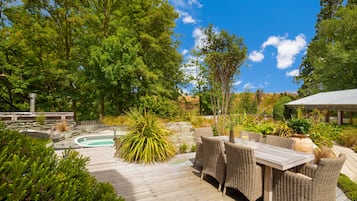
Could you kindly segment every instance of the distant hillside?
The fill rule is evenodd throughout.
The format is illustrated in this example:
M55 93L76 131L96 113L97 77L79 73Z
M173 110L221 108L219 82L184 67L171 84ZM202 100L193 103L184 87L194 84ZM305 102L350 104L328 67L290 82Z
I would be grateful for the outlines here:
M297 95L296 94L284 93L276 94L278 93L263 93L262 96L260 103L257 108L257 113L259 114L272 115L274 105L280 97L284 96L288 96L292 98L292 99L296 99ZM179 104L182 109L185 109L189 111L197 111L198 113L199 105L199 100L198 96L181 96L179 99ZM243 93L237 93L239 94L234 94L234 101L233 105L236 105L243 104L245 103L240 103L242 98ZM246 92L249 94L250 100L251 102L256 101L257 101L256 94L257 93L250 92Z

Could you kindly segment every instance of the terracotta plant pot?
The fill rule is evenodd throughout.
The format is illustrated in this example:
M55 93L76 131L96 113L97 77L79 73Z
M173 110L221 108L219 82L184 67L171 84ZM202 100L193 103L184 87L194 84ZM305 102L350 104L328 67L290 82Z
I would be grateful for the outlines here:
M293 134L292 140L293 138L295 142L294 146L294 150L306 153L313 153L313 142L310 138L309 135L303 134Z

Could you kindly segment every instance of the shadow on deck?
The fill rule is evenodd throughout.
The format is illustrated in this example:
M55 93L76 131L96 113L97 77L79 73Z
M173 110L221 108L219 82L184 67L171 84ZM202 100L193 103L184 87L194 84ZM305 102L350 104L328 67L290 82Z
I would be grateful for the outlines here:
M112 184L118 194L126 199L126 201L142 201L157 200L161 201L174 200L183 200L228 201L234 200L243 201L247 200L240 192L232 189L227 189L227 195L223 196L221 191L217 192L218 184L211 176L205 176L203 181L200 181L200 171L192 166L195 153L191 153L178 155L167 163L158 163L154 165L147 165L128 163L122 161L118 159L113 158L114 153L114 149L110 147L103 148L81 149L76 150L82 154L91 158L91 160L87 166L91 174L96 177L99 182L108 182ZM337 201L346 201L348 200L340 189L337 188Z

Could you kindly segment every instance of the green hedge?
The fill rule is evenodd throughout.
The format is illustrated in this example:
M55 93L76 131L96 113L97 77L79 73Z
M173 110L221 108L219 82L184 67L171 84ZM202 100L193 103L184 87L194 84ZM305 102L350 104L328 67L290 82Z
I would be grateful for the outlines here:
M12 130L9 130L0 125L0 200L79 200L105 200L112 201L125 199L117 196L112 186L108 183L98 183L95 178L91 176L85 166L89 159L79 155L79 153L72 150L68 150L64 152L63 157L58 157L52 148L47 148L45 144Z

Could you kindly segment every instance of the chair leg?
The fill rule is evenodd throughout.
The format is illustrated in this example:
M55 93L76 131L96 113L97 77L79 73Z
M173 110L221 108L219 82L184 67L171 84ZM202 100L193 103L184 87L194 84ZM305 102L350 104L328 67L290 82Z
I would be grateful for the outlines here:
M203 176L204 176L203 172L201 170L201 175L200 180L202 181L203 180Z
M226 187L225 185L223 191L222 195L225 196L226 194Z
M222 184L220 182L217 190L219 192L221 190Z

